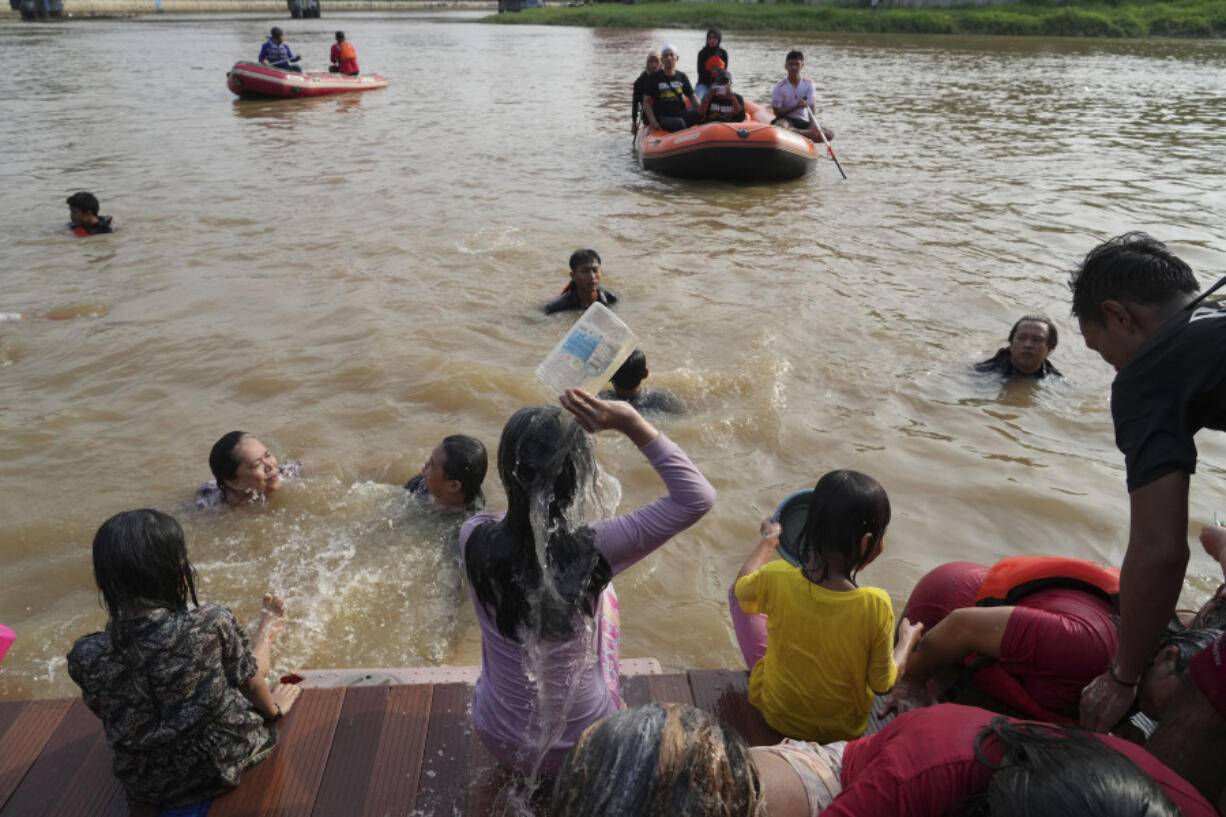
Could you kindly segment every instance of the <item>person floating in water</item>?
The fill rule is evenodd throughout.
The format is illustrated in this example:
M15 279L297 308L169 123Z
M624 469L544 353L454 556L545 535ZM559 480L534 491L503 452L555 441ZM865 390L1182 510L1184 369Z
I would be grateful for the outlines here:
M246 432L236 430L223 435L212 447L209 458L209 467L216 479L199 487L194 505L198 511L223 506L236 506L252 501L261 501L281 487L283 480L298 477L303 469L300 461L291 460L279 465L277 460L261 442Z
M569 259L570 281L559 296L545 305L546 314L572 310L584 310L593 303L598 301L606 306L611 306L617 302L617 296L600 286L602 273L600 256L594 249L581 249L575 251Z
M100 207L98 200L92 193L81 191L70 196L66 201L70 209L70 229L76 236L84 236L113 233L112 216L98 215Z
M331 47L330 58L331 64L329 71L333 73L339 73L343 75L355 76L360 73L354 46L346 40L344 31L337 31L335 35L336 43Z
M997 374L1006 379L1017 377L1043 378L1048 376L1062 377L1061 373L1048 361L1048 356L1055 350L1058 340L1058 333L1055 325L1050 318L1036 315L1026 315L1014 324L1008 336L1008 346L1000 348L994 357L975 365L975 371Z
M286 71L302 73L302 68L296 64L302 56L295 56L284 40L284 32L278 27L273 27L268 38L261 48L258 58L260 64Z
M478 439L464 435L450 435L434 448L419 474L415 476L405 485L405 489L423 504L430 504L442 514L469 514L481 511L485 506L482 484L487 472L488 462L486 447Z
M649 375L645 354L639 349L635 349L611 379L614 389L600 392L598 398L608 400L620 400L628 402L641 413L652 412L676 414L682 411L681 403L674 395L662 390L646 388L641 386L642 381Z

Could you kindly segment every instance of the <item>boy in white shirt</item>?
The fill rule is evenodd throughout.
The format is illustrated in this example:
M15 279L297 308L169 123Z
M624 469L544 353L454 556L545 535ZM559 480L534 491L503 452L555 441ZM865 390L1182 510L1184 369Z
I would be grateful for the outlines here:
M787 53L785 64L787 76L775 85L771 94L771 105L776 118L772 124L793 129L807 136L814 141L821 141L823 132L827 141L834 139L834 133L831 129L818 125L814 115L816 108L815 90L812 82L800 76L804 61L802 52L794 50Z

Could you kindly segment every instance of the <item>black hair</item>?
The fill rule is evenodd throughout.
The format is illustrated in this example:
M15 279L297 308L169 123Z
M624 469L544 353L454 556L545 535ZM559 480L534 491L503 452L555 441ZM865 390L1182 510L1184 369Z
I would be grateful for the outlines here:
M1070 277L1068 286L1073 295L1072 314L1079 319L1105 325L1101 304L1105 300L1129 300L1139 304L1154 306L1165 304L1179 295L1199 292L1200 286L1189 265L1171 253L1163 243L1142 232L1129 232L1106 241L1091 250Z
M849 579L855 583L855 573L861 568L885 532L892 516L887 493L878 481L862 473L845 469L828 472L816 484L810 501L804 529L795 549L795 553L810 581L818 582L829 578L829 554L842 554ZM860 544L865 533L872 535L870 548L862 550ZM820 575L812 573L815 563L820 564Z
M632 391L638 387L647 374L647 367L645 355L640 349L635 349L618 369L611 379L617 388L626 391Z
M342 31L336 31L335 34L335 38L337 42L341 42L345 40L345 33Z
M173 517L152 509L123 511L105 521L95 535L92 548L95 581L111 621L111 638L121 646L127 641L126 620L143 610L161 608L177 611L186 610L189 597L193 605L198 605L195 586L195 573L188 559L182 528Z
M744 740L735 731L709 713L689 705L655 702L615 713L586 729L563 763L553 789L551 813L560 817L639 817L643 815L668 815L672 817L759 817L767 812L759 777Z
M578 249L573 252L569 259L569 268L573 272L577 267L586 262L595 261L598 266L603 263L598 253L593 249Z
M804 63L804 57L802 51L794 49L788 52L784 63L794 60L798 60Z
M212 447L209 457L209 467L219 488L224 492L228 489L226 483L237 475L238 463L232 453L242 439L250 435L247 431L235 430L223 435Z
M445 479L460 481L466 505L480 507L484 507L485 501L481 487L487 472L488 465L486 448L478 439L464 435L451 435L443 439L442 444L445 460L442 471Z
M100 207L99 201L91 192L80 191L67 198L66 202L70 207L90 213L97 217Z
M582 501L595 487L596 467L587 433L558 407L539 406L520 409L504 425L498 452L498 470L507 498L507 511L502 520L482 523L472 533L466 547L465 570L478 600L505 637L518 642L523 634L551 641L566 641L577 633L577 615L594 617L598 597L613 576L609 562L594 546L595 532L586 525L571 530L576 500ZM546 538L543 561L553 588L544 586L542 563L538 558L537 533Z
M1026 315L1016 321L1011 329L1007 340L1011 344L1022 322L1031 322L1044 324L1047 329L1047 344L1049 352L1055 350L1058 342L1058 332L1056 326L1053 321L1045 316L1035 315Z
M977 760L995 771L986 788L955 805L966 807L956 812L967 817L1029 817L1033 815L1077 815L1087 817L1178 817L1181 813L1159 785L1128 757L1079 729L1045 724L1010 722L1006 717L997 717L976 737L974 749ZM997 764L988 760L983 747L989 743L1004 745L1004 755Z
M1202 629L1185 629L1168 626L1160 638L1158 645L1158 651L1168 646L1174 646L1179 650L1175 660L1175 671L1180 674L1187 668L1190 660L1203 649L1211 644L1222 635L1222 630L1207 627Z

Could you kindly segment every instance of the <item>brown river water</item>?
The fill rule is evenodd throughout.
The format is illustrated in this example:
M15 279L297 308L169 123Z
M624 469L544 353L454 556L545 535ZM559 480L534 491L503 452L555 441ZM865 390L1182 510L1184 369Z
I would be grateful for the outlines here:
M619 578L625 657L656 656L667 668L739 666L726 610L726 587L756 540L758 523L782 497L836 467L855 467L883 481L895 510L883 557L862 575L902 604L921 573L943 561L1048 552L1119 561L1127 535L1127 498L1109 415L1110 368L1085 348L1068 314L1067 271L1101 238L1142 228L1171 243L1207 284L1226 271L1226 43L726 34L737 91L765 102L790 46L803 47L848 181L827 161L799 182L755 185L673 181L641 172L630 153L629 91L647 49L672 40L689 70L704 33L474 25L475 14L437 13L292 21L251 15L0 25L0 211L4 219L1 312L54 313L72 318L0 323L0 619L19 633L0 674L0 698L74 694L63 657L76 637L103 625L88 551L95 528L113 512L150 505L182 519L204 596L253 619L266 588L284 594L292 613L274 656L275 669L478 664L480 644L456 555L439 526L412 509L400 489L446 433L476 434L494 452L502 423L517 407L550 400L532 373L574 317L542 315L538 307L562 287L571 249L597 247L621 317L637 332L652 368L649 383L675 391L691 411L660 423L716 485L721 498L709 517ZM236 58L251 59L274 23L309 66L324 66L333 29L345 28L365 70L386 73L391 87L367 94L285 102L236 102L223 75ZM306 474L261 508L201 515L189 509L213 440L234 427L252 431L280 457L303 459ZM1035 310L1055 317L1062 335L1053 359L1067 382L1002 386L967 369L996 350L1016 317ZM1226 437L1204 434L1191 500L1193 532L1226 507ZM658 496L661 484L625 439L601 437L598 458L622 483L624 509ZM81 240L66 233L66 195L92 189L121 231ZM1184 601L1195 604L1221 579L1196 544ZM494 510L504 499L492 473L485 486Z

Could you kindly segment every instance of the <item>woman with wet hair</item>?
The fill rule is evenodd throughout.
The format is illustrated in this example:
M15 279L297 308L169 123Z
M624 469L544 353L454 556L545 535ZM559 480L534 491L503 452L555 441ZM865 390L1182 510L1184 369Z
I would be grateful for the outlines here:
M1213 817L1215 811L1196 789L1140 747L1121 739L1043 723L1016 721L971 707L948 704L903 714L877 734L849 742L823 745L791 740L746 750L741 739L707 713L680 704L653 704L617 713L587 730L565 761L553 791L554 817L635 817L649 813L701 817L862 817L869 815L1030 817L1034 815L1075 815L1091 817Z
M627 402L601 400L574 388L560 397L563 408L540 406L519 410L503 428L497 457L498 471L508 500L505 514L478 514L461 527L460 544L482 638L482 672L474 692L472 711L477 732L500 764L520 772L553 774L583 729L621 707L618 683L620 640L618 605L610 580L701 518L714 505L715 491L678 446L640 416ZM603 507L590 432L617 430L636 445L665 483L668 493L649 505L622 516L602 518L612 507Z
M212 447L209 457L209 465L215 480L201 485L197 491L195 506L199 511L222 506L235 506L254 501L261 501L281 487L283 480L300 476L302 463L293 459L281 464L260 441L244 431L236 430L223 435Z
M177 807L206 800L237 787L242 771L262 761L277 743L273 724L290 709L301 690L293 685L267 686L271 643L284 617L284 602L267 593L253 644L227 607L197 602L194 569L189 561L182 529L174 517L144 508L116 514L99 527L93 542L94 576L109 618L106 630L78 638L67 658L69 675L81 688L84 701L100 719L114 756L114 772L132 800Z

